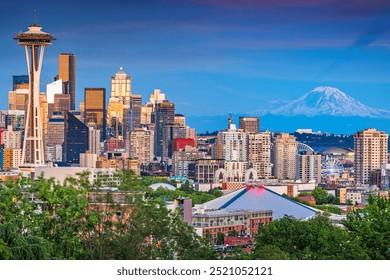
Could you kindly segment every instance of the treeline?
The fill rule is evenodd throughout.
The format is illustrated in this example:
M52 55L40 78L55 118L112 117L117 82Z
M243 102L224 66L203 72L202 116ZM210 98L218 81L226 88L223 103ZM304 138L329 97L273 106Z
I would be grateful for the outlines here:
M257 237L254 251L250 253L240 251L224 256L216 252L210 240L199 238L192 227L180 221L179 213L168 211L162 198L186 195L200 196L199 200L211 199L220 195L219 190L214 190L209 193L195 193L186 183L181 190L169 191L160 189L156 191L148 190L136 183L143 179L128 175L121 188L128 190L126 203L119 203L111 196L94 197L92 203L90 195L92 188L85 174L81 174L79 179L70 178L60 185L53 179L48 180L43 178L33 181L22 178L15 183L5 182L0 189L0 260L57 259L95 260L106 259L233 259L390 259L390 201L384 198L371 198L369 204L365 209L349 214L344 224L345 229L333 225L326 216L319 216L305 222L288 217L273 222L265 228L261 228Z
M160 199L141 199L144 195L138 196L136 191L129 192L126 203L117 203L114 197L108 195L95 198L92 204L87 195L92 189L86 174L81 174L79 179L67 179L63 184L59 184L53 179L47 180L43 178L33 181L22 178L15 183L7 182L0 189L0 259L15 259L19 260L38 259L94 259L212 259L218 257L211 244L197 236L193 228L180 221L178 213L171 212L164 206L164 202Z

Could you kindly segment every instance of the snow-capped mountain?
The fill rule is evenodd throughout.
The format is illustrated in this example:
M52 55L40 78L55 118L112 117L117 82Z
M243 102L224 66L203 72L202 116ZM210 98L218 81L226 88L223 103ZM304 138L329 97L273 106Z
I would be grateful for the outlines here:
M372 118L390 118L390 111L379 109L369 107L349 96L345 93L336 88L327 86L320 86L288 104L271 111L271 114L275 115L298 116L300 115L305 116L318 116L322 115L341 116L347 117L352 116L356 116Z

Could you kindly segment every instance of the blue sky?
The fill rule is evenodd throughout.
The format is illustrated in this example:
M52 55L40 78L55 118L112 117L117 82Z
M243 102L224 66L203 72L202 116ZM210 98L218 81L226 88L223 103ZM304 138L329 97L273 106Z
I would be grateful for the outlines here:
M0 109L6 109L8 92L12 85L12 75L26 73L26 64L23 50L12 38L18 31L27 31L27 26L33 22L33 9L37 10L37 22L43 26L43 31L52 33L57 39L54 44L46 49L41 82L51 82L57 73L57 61L59 52L73 52L77 57L77 101L81 101L85 87L105 87L109 93L111 76L117 72L120 66L133 78L133 93L143 94L144 102L155 87L161 89L176 106L176 111L189 116L208 115L223 115L232 112L249 113L261 108L267 108L296 98L320 85L334 86L369 106L390 110L390 0L340 0L258 0L200 0L128 1L123 0L91 1L20 1L16 0L1 4L0 15L0 91L3 97L0 101Z

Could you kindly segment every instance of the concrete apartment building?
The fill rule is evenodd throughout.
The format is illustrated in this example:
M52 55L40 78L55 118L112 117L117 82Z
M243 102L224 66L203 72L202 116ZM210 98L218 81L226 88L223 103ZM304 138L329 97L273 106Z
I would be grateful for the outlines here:
M321 182L321 155L310 152L305 152L297 155L296 178L296 179L301 181L303 183L307 183L315 181L317 183Z
M276 137L274 141L273 152L273 173L276 178L280 180L289 179L295 179L296 175L296 159L298 142L297 142L295 137L286 133L282 133Z
M382 131L378 131L372 127L368 129L359 131L354 134L354 147L355 155L354 159L355 171L355 180L356 184L367 184L369 181L369 176L370 172L376 169L380 169L382 165L388 163L388 134Z
M272 175L271 152L271 138L270 133L248 133L248 162L253 165L253 167L257 172L258 178L267 178Z

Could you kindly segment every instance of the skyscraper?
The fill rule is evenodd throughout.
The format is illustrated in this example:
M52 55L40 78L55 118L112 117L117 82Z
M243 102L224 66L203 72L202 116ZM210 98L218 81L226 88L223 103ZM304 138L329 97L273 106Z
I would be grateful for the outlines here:
M121 66L119 70L115 75L111 77L111 89L108 107L107 123L108 135L113 138L116 143L116 148L119 148L119 143L122 142L126 133L130 128L130 99L132 95L131 92L131 77L124 72Z
M281 180L285 179L289 179L294 180L296 176L296 163L297 149L298 143L295 137L287 133L283 133L278 135L274 141L273 152L273 168L274 166L273 173L276 178Z
M28 89L29 87L29 76L27 75L13 75L13 85L12 90L15 91L17 89Z
M59 64L58 65L58 79L62 79L64 88L64 94L70 94L70 109L75 111L76 85L76 56L71 53L60 53L58 60Z
M130 97L132 93L132 81L131 77L127 75L124 71L122 67L120 67L119 71L113 76L111 78L111 92L110 97L114 97L122 99L122 102L127 105L130 104Z
M387 163L388 161L387 157L388 153L388 134L382 131L378 131L374 128L370 128L368 129L359 131L354 134L354 145L355 157L354 161L355 169L355 180L356 184L363 184L368 183L370 171L381 168L381 165Z
M262 178L266 178L272 176L271 152L271 138L270 133L267 132L263 133L248 133L248 162L254 167L257 172L258 177Z
M104 141L106 138L106 92L105 88L86 88L84 95L85 124L89 126L91 123L95 124L97 128L101 131L101 141Z
M175 123L185 127L186 125L186 117L184 115L180 114L175 114L174 121Z
M90 153L92 154L96 154L98 157L100 154L100 130L97 130L92 127L89 127L89 143L88 148Z
M139 128L141 123L142 100L142 96L138 94L133 94L130 99L130 130L132 130L135 128Z
M84 153L88 150L89 142L89 128L83 123L79 120L71 113L67 112L65 116L64 138L63 151L63 161L69 164L79 164L80 160L80 153Z
M126 152L128 152L130 158L137 158L139 164L146 164L153 161L154 155L154 131L143 128L136 128L128 133L128 139L126 143Z
M163 140L164 136L163 134L165 126L168 123L174 123L175 109L175 105L167 100L164 100L163 102L156 104L155 117L155 155L159 157L163 157Z
M174 139L181 138L185 138L186 136L186 127L176 123L166 123L163 129L162 142L162 152L163 150L162 156L165 158L172 158L172 144Z
M110 97L107 112L107 132L109 136L117 139L118 137L122 138L123 136L123 132L122 134L123 129L124 109L123 100L117 97Z
M311 181L315 181L318 184L321 180L321 155L309 151L307 152L303 152L297 155L297 158L296 179L302 181L302 183L307 183Z
M7 129L10 126L12 126L13 130L18 131L24 131L25 121L25 114L26 114L24 110L8 110L5 118L5 125Z
M26 32L17 34L14 39L18 40L18 44L25 47L26 58L29 75L29 94L23 148L21 165L26 169L23 170L31 172L35 167L45 165L43 143L43 138L40 99L40 76L42 65L44 50L45 47L51 45L51 41L56 39L51 34L43 32L41 26L35 23L28 27L28 31Z
M231 161L240 162L246 162L248 158L247 147L248 140L247 135L243 130L235 128L237 127L232 122L233 118L229 116L228 121L228 129L218 133L217 144L218 148L217 149L217 157L223 159L228 162L233 162Z
M252 117L246 116L243 116L239 117L239 128L243 130L244 132L249 133L258 133L260 130L260 121L259 117Z
M4 148L19 149L21 148L21 143L22 135L21 131L14 131L12 126L8 126L7 129L8 130L3 131L1 135L1 142L4 146Z
M54 115L49 119L48 124L48 131L49 131L48 135L45 150L46 148L46 160L54 162L62 161L62 146L64 142L64 116L60 113L54 113Z
M205 158L205 152L197 151L196 147L186 146L182 149L178 149L180 150L173 152L172 160L173 174L176 176L183 176L188 177L189 173L189 166L192 164L196 165L196 160Z
M53 112L60 112L64 115L65 115L66 111L70 111L70 95L66 94L56 94L54 95Z
M11 110L22 110L26 112L27 114L28 103L30 91L27 87L27 89L17 89L13 91L9 91L8 94L8 109Z

